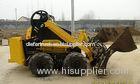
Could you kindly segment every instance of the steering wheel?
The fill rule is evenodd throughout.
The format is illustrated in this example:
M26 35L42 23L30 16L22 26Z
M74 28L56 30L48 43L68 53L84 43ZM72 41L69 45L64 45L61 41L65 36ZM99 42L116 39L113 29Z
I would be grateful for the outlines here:
M31 17L31 25L34 27L40 28L41 27L43 23L47 21L49 16L47 12L43 10L39 10L34 13L33 14Z

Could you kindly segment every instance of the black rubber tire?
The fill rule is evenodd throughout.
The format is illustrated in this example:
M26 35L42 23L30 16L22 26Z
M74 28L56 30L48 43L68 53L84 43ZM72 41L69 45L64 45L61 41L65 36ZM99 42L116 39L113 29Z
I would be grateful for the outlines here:
M63 67L66 71L65 75L66 74L72 76L81 76L81 69L85 69L86 71L87 67L87 58L82 55L81 53L75 52L71 52L71 53L67 55L64 61ZM77 71L78 69L79 71L79 73L73 73L69 72L71 69L72 71L72 69ZM83 75L83 74L82 73L82 75Z
M34 74L36 76L41 77L45 77L51 75L51 73L43 72L45 73L39 73L39 70L44 70L42 69L47 70L51 70L52 69L53 71L53 67L54 65L53 60L49 54L43 53L37 53L31 57L29 61L29 69L31 70L32 74Z

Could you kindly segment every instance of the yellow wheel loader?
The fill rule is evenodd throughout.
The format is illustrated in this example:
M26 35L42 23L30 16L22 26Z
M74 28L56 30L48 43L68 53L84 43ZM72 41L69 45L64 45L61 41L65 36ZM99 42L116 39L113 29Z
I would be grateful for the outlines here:
M38 70L43 69L51 69L49 70L65 68L66 70L71 69L79 69L79 70L83 69L87 69L87 64L89 64L97 69L104 69L107 67L107 63L110 57L113 53L117 51L124 52L128 52L133 50L137 48L128 29L129 28L126 28L122 29L122 32L118 33L115 40L113 44L108 48L102 43L109 41L110 41L109 35L110 36L109 32L108 32L103 29L95 36L89 38L85 31L80 30L82 31L79 32L79 36L73 37L75 36L72 36L71 32L59 26L55 21L53 16L48 14L46 11L40 10L34 13L31 18L31 27L27 30L26 35L24 40L22 37L13 37L9 39L10 53L10 57L9 62L12 63L17 63L23 65L28 66L32 73L36 76L42 77L50 75L49 73L44 73L40 74L39 75ZM82 73L76 73L72 74L68 74L73 76L78 76ZM91 45L86 45L84 44L93 44ZM99 75L101 74L96 74Z

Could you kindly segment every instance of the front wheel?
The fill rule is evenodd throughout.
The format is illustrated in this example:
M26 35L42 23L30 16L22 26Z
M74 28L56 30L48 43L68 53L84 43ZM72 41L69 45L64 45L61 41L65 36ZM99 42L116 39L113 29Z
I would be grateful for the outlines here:
M71 52L71 53L67 55L64 61L64 69L66 69L66 73L65 74L72 76L80 76L85 75L82 73L82 69L85 70L87 69L87 61L86 57L84 57L81 53L75 52Z

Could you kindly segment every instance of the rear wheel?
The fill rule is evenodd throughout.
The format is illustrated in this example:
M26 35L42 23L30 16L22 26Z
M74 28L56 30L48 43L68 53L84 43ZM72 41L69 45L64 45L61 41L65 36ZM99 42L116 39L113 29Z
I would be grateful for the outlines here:
M81 69L82 69L86 70L87 68L87 61L86 57L84 57L81 53L75 52L71 52L73 53L68 54L65 59L64 62L64 68L66 71L65 75L66 74L72 76L80 76L84 75Z
M43 53L37 53L31 57L29 61L29 69L31 70L32 74L36 75L34 76L43 77L48 76L52 73L46 71L48 70L52 70L54 65L53 60L49 54Z

